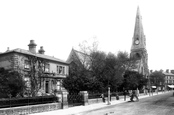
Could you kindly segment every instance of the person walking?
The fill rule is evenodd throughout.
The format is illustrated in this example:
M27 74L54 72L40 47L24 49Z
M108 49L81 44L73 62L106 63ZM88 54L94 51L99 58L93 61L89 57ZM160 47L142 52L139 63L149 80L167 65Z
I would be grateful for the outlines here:
M119 96L117 92L116 93L116 100L119 100Z
M132 89L129 93L130 99L130 101L133 101L134 95L133 97L133 93Z
M103 93L102 92L101 97L103 102L105 103L105 97Z
M137 95L137 92L134 90L133 90L131 95L130 98L131 101L135 101L133 100L135 96L137 102L138 100L139 102L139 99Z
M124 101L126 101L127 90L126 92L125 88L123 92L124 97Z
M139 96L139 89L137 87L137 92L136 93L138 98Z

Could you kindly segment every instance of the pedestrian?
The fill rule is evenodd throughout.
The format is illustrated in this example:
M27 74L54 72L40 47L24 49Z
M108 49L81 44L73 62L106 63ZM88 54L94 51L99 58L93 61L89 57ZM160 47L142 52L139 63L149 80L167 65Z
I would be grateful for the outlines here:
M124 97L124 101L126 101L126 99L127 91L125 89L123 92Z
M133 101L133 95L132 90L129 91L130 101Z
M137 95L139 98L139 89L137 87Z
M137 92L134 90L133 90L131 95L130 98L131 101L135 101L133 100L135 96L137 102L138 100L139 102L139 99L137 95Z
M145 91L145 95L148 95L148 88L146 86Z
M116 93L116 100L119 100L119 96L117 92Z
M150 88L150 91L153 97L153 88Z
M100 97L101 97L103 102L105 103L105 97L103 93L102 93Z
M156 91L158 95L158 86L156 90Z
M110 102L112 98L112 96L111 95L112 95L111 93L110 95Z

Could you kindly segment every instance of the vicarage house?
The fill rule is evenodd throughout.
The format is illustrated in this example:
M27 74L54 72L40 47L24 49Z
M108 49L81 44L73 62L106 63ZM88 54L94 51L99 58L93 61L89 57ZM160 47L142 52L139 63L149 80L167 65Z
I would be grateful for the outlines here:
M35 40L30 40L29 46L29 50L26 50L18 48L17 49L9 50L9 47L6 52L0 53L0 67L2 67L6 69L9 69L22 72L23 73L23 77L26 82L29 91L31 87L31 72L33 72L34 71L37 78L38 92L40 92L42 93L37 95L48 95L52 94L56 91L60 93L65 90L62 86L62 82L64 78L66 78L69 72L69 65L68 63L64 61L59 59L52 56L45 55L45 51L41 45L40 50L39 48L38 52L36 52L36 48L37 44L33 41Z

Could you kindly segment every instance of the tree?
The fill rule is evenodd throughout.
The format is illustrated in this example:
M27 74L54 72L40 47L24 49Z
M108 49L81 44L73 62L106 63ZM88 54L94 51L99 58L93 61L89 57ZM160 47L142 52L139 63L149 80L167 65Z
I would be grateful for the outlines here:
M138 73L139 72L133 71L126 71L124 75L124 79L123 86L124 88L134 90L138 88L139 89L143 88L143 86L146 86L148 81L143 75Z
M15 71L5 70L4 68L0 68L0 93L5 95L6 96L16 97L18 95L22 95L24 90L25 90L26 86L25 85L25 81L23 79L23 75L17 71Z
M113 91L117 91L117 88L122 84L123 78L122 76L123 72L122 70L121 72L121 67L122 66L118 65L119 60L118 60L117 56L111 53L108 53L108 54L105 61L105 73L108 79L108 86L110 86L112 92Z
M155 71L150 74L150 79L151 85L154 85L158 87L158 86L163 85L164 85L165 79L165 75L161 72L163 71Z
M100 82L99 82L94 78L96 77L90 77L92 76L91 72L87 69L83 67L78 66L82 64L77 64L77 62L72 62L70 65L70 69L69 76L67 76L63 81L63 85L62 83L63 87L65 87L69 92L70 93L78 93L80 91L87 91L96 92L100 86L101 85ZM80 63L79 61L78 63Z
M116 55L112 53L110 53L106 54L105 52L97 50L97 46L98 46L97 42L94 42L91 47L86 45L87 43L86 41L82 43L84 44L80 44L80 48L82 53L80 54L81 58L79 59L74 58L72 63L71 61L70 68L70 72L69 77L68 77L64 80L63 85L68 91L73 91L77 92L83 90L85 90L93 92L106 92L108 88L108 85L111 89L111 91L115 91L119 88L123 81L123 76L126 70L132 69L135 65L135 61L134 60L129 58L129 56L127 52L121 52L121 51ZM88 65L90 66L85 66Z

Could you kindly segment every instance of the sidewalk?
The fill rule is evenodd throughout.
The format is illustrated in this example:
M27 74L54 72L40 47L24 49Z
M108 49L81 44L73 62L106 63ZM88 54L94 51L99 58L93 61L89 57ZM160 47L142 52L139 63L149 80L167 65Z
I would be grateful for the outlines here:
M117 104L124 103L130 100L130 97L129 96L125 96L127 97L125 102L123 98L122 98L119 100L117 100L111 101L111 103L109 106L106 101L106 103L100 103L83 106L81 106L71 107L66 109L62 109L58 110L45 112L41 113L36 113L31 115L72 115L81 113L97 109L106 108L104 107L112 106ZM149 96L149 93L148 95L140 94L139 99L143 98L147 98L147 97L153 96L161 94L165 94L162 92L158 92L158 94L157 93L153 93L153 95L152 94Z

